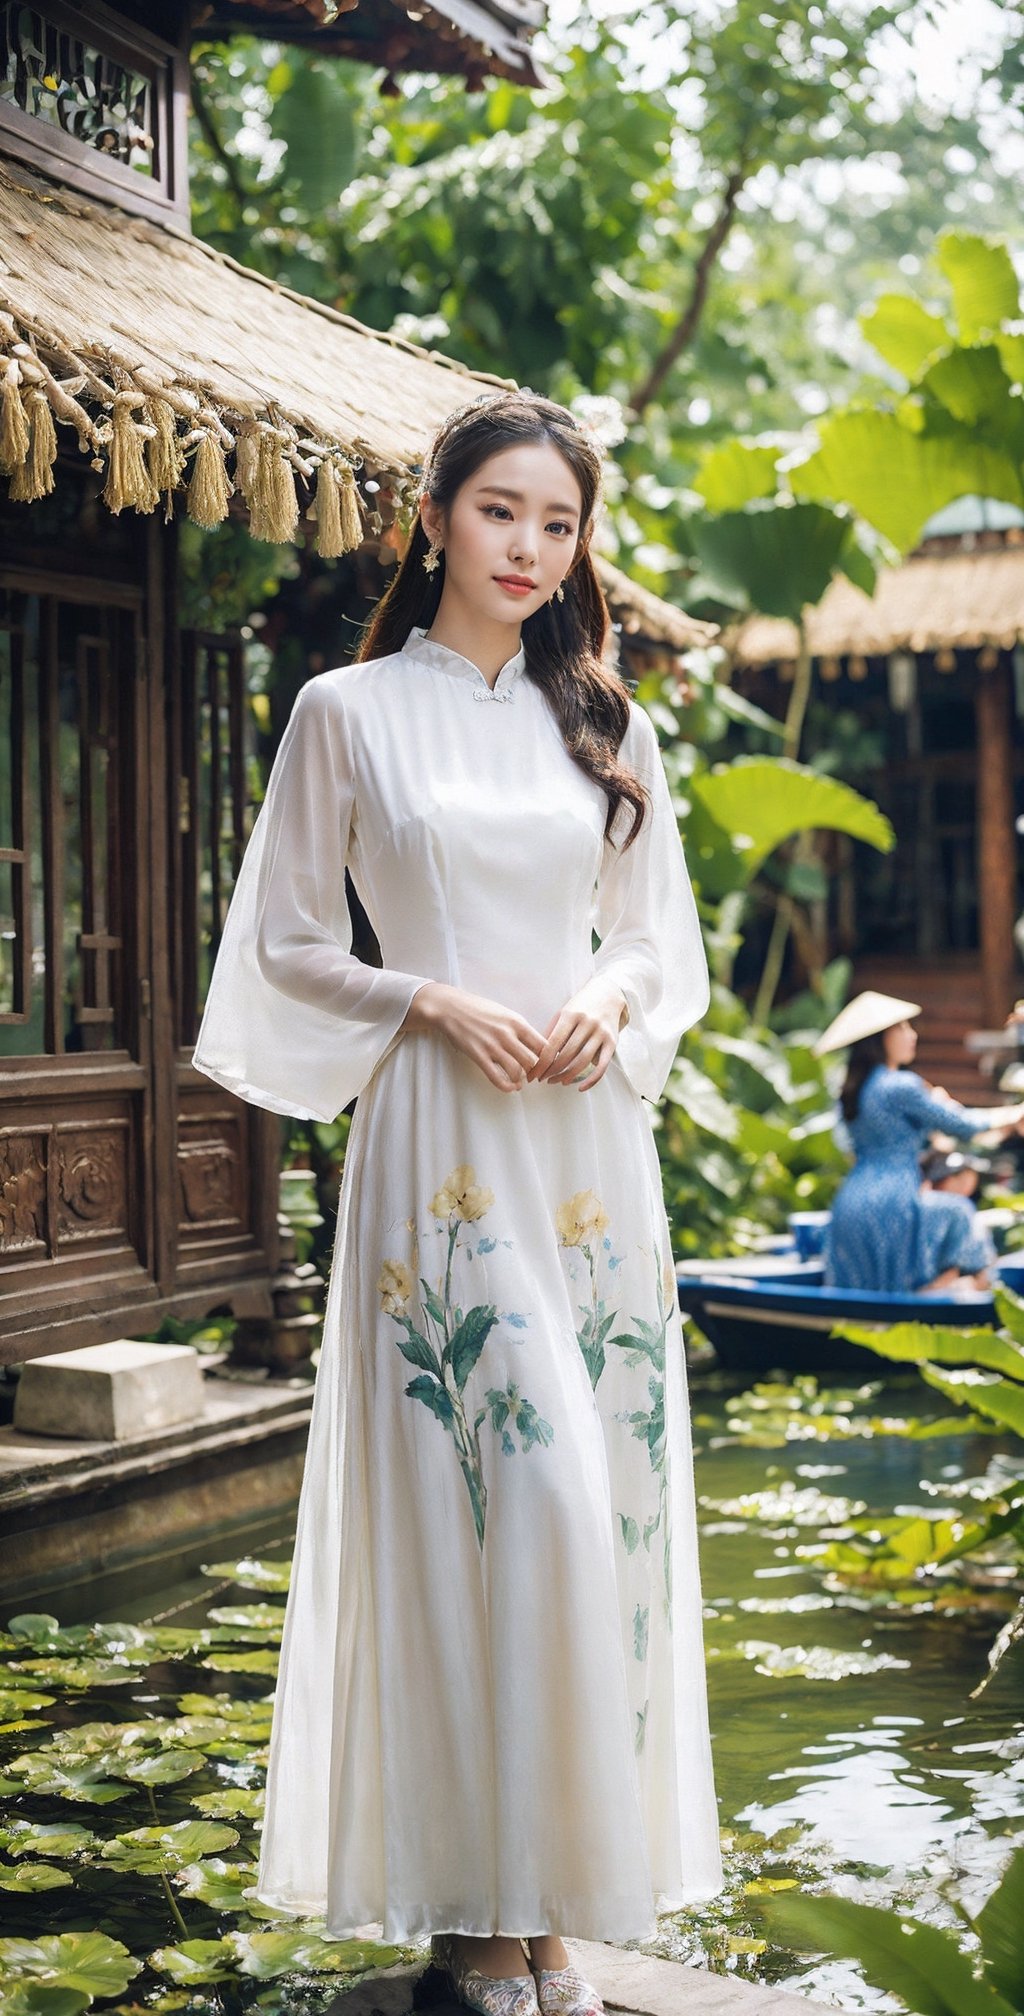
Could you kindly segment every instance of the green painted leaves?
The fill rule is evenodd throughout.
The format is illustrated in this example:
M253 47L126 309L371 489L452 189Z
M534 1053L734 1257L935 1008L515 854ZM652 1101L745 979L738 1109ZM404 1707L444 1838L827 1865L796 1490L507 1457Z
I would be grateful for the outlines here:
M480 1356L486 1341L497 1320L497 1311L494 1304L473 1307L457 1326L448 1345L448 1358L458 1392L462 1393L469 1377Z
M486 1394L486 1406L476 1417L476 1426L481 1425L489 1410L492 1428L500 1435L503 1453L510 1455L515 1453L515 1445L507 1425L510 1421L519 1433L523 1452L537 1445L547 1446L554 1440L554 1432L551 1424L538 1414L536 1408L520 1394L516 1386L511 1383L502 1391L491 1389Z
M401 1259L384 1259L377 1280L382 1312L398 1325L397 1348L418 1373L404 1388L405 1395L424 1404L453 1440L467 1488L478 1544L483 1545L486 1521L487 1496L479 1431L488 1417L506 1455L516 1450L507 1424L512 1421L519 1432L523 1451L553 1441L553 1429L511 1383L505 1392L488 1391L485 1404L471 1423L464 1402L465 1389L499 1320L496 1304L481 1302L464 1311L453 1299L453 1270L460 1242L460 1227L477 1222L494 1206L494 1193L478 1183L472 1164L459 1164L430 1199L430 1212L444 1224L447 1242L443 1276L435 1285L420 1277L420 1314L418 1320L408 1313L414 1290L413 1271ZM524 1328L524 1319L517 1314L506 1318L515 1330ZM488 1250L487 1242L479 1243L477 1252Z

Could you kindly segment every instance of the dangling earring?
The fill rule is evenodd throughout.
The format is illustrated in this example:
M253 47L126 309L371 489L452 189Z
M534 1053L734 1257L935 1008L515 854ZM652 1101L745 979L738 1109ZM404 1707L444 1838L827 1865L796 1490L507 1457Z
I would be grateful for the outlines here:
M562 583L560 582L555 592L555 597L559 602L563 602L565 598L564 593L564 589Z
M441 547L432 542L428 553L424 555L422 563L424 570L429 574L433 574L439 564Z

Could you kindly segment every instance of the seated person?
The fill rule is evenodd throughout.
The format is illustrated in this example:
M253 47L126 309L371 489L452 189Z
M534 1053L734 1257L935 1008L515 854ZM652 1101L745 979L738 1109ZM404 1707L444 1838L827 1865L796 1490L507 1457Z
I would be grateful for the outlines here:
M895 1294L949 1291L957 1284L986 1287L990 1253L967 1198L921 1187L920 1157L933 1132L964 1139L983 1132L1001 1136L1024 1129L1024 1106L971 1109L930 1088L910 1067L918 1045L912 1018L921 1012L918 1005L872 991L861 994L842 1010L814 1047L819 1055L850 1045L846 1075L840 1099L844 1129L856 1161L836 1193L825 1243L825 1278L827 1285Z

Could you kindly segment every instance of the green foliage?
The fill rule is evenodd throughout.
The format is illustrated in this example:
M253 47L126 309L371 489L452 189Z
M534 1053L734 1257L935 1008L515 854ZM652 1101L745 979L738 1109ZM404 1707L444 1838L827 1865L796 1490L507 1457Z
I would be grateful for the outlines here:
M44 1937L0 1939L0 2016L77 2016L95 2000L108 2004L132 1983L133 2007L167 2006L168 1981L180 1989L251 1982L243 2001L260 2007L255 1983L343 1977L345 1982L406 1957L401 1949L365 1941L327 1939L322 1919L295 1922L247 1895L255 1876L272 1697L264 1691L276 1668L288 1564L244 1557L205 1565L209 1577L277 1593L279 1600L214 1604L203 1622L182 1628L113 1623L64 1627L46 1612L15 1615L0 1636L0 1676L24 1711L6 1735L2 1782L6 1820L0 1830L0 1888L28 1909L36 1892L49 1929ZM177 1691L186 1677L201 1684L213 1660L232 1671L234 1692ZM90 1722L72 1708L87 1686L100 1689L105 1719ZM109 1692L112 1672L134 1680L146 1709ZM55 1695L35 1693L30 1678L43 1662L52 1671ZM60 1699L61 1721L51 1726L32 1711ZM103 1916L104 1933L81 1931L84 1914ZM88 1826L76 1817L82 1802L89 1804Z
M787 496L776 506L759 500L752 509L720 509L719 515L691 522L691 542L703 569L703 587L725 605L798 620L805 605L816 603L824 593L853 535L850 522L815 502L794 502ZM728 494L731 505L748 486L740 469ZM714 488L719 498L727 495L724 468ZM718 451L724 459L729 449Z
M857 1959L873 1986L900 1996L908 2009L922 2016L1012 2016L1024 2006L1024 1943L1021 1932L1024 1897L1024 1850L1017 1848L996 1891L978 1917L967 1921L978 1940L980 1971L951 1934L890 1911L836 1897L775 1897L764 1905L768 1922L784 1939L795 1946Z
M948 1571L961 1562L970 1568L1008 1559L1014 1565L1017 1589L1024 1581L1024 1475L1014 1476L998 1476L972 1497L970 1517L928 1518L916 1513L882 1520L854 1518L843 1536L815 1552L819 1564L841 1576L867 1582L900 1583ZM1005 1286L995 1292L1001 1328L966 1326L963 1330L913 1323L887 1327L858 1324L837 1324L833 1334L871 1350L884 1359L914 1365L928 1385L969 1413L971 1424L988 1423L1024 1440L1024 1301ZM1024 1632L1024 1599L989 1651L988 1674L975 1691L979 1693Z
M901 400L860 401L830 414L820 426L818 450L789 473L793 491L800 497L852 507L904 553L915 544L927 519L948 502L969 492L1024 506L1024 391L1021 384L1021 337L1015 325L1020 311L1018 282L1006 244L969 232L945 231L937 240L933 262L947 283L953 322L912 298L884 292L860 320L863 332L908 383Z
M845 833L888 853L896 840L890 823L877 806L844 783L784 758L743 757L693 779L692 794L733 842L748 876L756 872L771 852L794 834L825 828Z
M833 1137L831 1105L823 1062L813 1056L807 1031L784 1036L750 1030L748 1009L727 989L716 982L708 1015L686 1038L672 1072L660 1116L658 1142L665 1197L678 1256L722 1254L750 1249L766 1231L784 1231L791 1210L825 1208L846 1165Z

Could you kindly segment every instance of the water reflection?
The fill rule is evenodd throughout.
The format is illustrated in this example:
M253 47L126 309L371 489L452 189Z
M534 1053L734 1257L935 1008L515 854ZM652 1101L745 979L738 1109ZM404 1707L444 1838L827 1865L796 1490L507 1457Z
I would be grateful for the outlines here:
M907 1756L902 1745L902 1729L924 1727L916 1718L881 1717L873 1718L868 1728L836 1733L826 1743L802 1747L801 1756L805 1761L770 1774L768 1783L793 1785L786 1797L751 1801L735 1817L768 1836L799 1824L806 1852L822 1852L830 1863L838 1860L885 1866L893 1875L910 1868L972 1822L954 1813L948 1801L930 1788L918 1760Z

